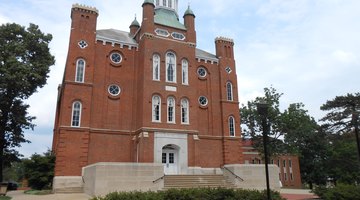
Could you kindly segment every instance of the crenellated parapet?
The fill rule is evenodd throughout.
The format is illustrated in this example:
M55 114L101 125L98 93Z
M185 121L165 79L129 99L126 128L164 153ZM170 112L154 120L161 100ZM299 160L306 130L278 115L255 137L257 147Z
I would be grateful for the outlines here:
M230 38L224 37L218 37L215 39L215 43L224 43L227 44L225 43L232 45L234 45L234 40Z
M72 9L75 10L86 12L93 14L94 14L98 15L99 13L99 12L96 8L96 7L87 6L82 4L76 4L78 3L72 5Z

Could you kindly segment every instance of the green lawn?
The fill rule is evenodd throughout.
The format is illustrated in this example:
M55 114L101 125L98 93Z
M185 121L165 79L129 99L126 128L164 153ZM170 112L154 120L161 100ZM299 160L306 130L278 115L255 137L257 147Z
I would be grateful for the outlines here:
M10 200L11 198L12 197L4 196L0 196L0 200Z

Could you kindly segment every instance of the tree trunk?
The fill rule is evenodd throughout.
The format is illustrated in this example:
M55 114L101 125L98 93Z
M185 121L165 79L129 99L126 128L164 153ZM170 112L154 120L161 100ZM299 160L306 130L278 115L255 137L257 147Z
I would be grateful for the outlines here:
M312 191L313 187L313 183L311 182L309 182L309 187Z

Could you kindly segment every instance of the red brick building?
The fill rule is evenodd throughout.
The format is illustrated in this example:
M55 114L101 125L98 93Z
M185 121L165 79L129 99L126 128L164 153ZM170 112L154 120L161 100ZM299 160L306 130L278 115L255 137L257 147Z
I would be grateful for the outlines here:
M145 0L142 5L143 13L141 25L136 19L130 24L129 32L113 29L97 30L98 9L75 4L71 11L71 34L63 81L59 88L53 143L53 149L56 155L55 177L81 176L83 167L101 162L148 163L164 163L164 174L191 174L215 171L225 164L244 164L241 141L237 78L234 56L234 43L232 39L220 37L215 39L215 54L196 48L197 41L194 12L188 7L183 16L183 22L179 21L178 0L161 1L157 0Z
M279 179L282 183L282 187L291 188L302 188L301 176L300 171L300 165L299 161L298 156L292 155L282 155L270 159L270 164L278 165L279 169ZM252 140L243 140L243 158L244 164L264 164L264 160L259 153L253 146Z

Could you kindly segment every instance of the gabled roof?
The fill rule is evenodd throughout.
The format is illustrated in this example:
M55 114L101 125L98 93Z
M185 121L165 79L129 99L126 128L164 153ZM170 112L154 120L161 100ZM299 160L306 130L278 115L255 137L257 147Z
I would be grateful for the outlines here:
M196 48L196 58L199 58L205 60L213 61L218 62L218 57L217 59L216 55L210 53L200 49Z
M131 34L127 32L114 29L105 29L101 30L97 30L96 33L96 38L99 40L103 40L111 42L119 43L123 43L133 45L137 45L137 42L129 35Z

